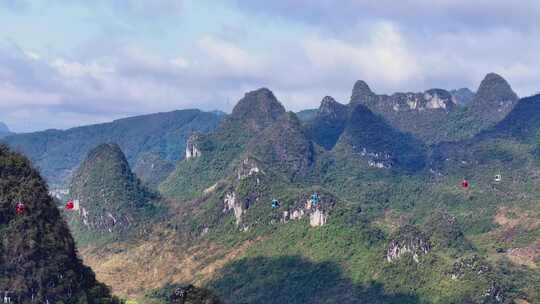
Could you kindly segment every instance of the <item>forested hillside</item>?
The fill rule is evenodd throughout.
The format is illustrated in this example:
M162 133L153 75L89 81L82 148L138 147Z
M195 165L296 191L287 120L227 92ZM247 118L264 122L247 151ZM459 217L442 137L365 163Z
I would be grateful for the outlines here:
M4 302L9 297L13 303L116 303L120 302L112 297L108 288L97 281L92 270L84 265L79 258L69 229L52 199L47 192L47 186L38 173L24 156L13 152L4 146L0 146L0 235L2 239L0 246L0 288Z
M50 185L61 187L65 187L68 183L75 168L79 165L90 150L100 144L107 143L117 143L125 153L130 164L135 164L140 156L149 153L156 153L163 156L164 160L174 162L182 158L184 154L186 139L192 134L197 132L206 133L215 129L223 115L215 112L204 112L197 110L183 110L164 113L153 114L122 119L109 123L74 128L67 130L53 130L8 136L4 140L10 147L27 155L41 171Z

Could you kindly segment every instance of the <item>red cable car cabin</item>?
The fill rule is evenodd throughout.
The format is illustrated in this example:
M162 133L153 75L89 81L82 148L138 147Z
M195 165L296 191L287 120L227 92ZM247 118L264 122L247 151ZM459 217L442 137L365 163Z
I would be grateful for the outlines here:
M24 213L26 209L25 205L21 202L18 202L16 205L15 210L18 215L20 215Z
M461 184L462 188L467 189L469 188L469 182L465 179L464 179Z
M70 200L66 203L65 208L67 210L73 210L75 206L73 201L71 200Z

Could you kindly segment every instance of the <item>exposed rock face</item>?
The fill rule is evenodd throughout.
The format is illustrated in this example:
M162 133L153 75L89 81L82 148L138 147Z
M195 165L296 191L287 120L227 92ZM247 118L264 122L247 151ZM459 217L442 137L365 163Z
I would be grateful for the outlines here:
M419 112L433 110L450 110L455 106L456 101L448 91L440 89L432 89L428 90L423 93L396 93L392 95L377 95L373 93L367 84L363 81L357 81L354 86L351 98L351 104L363 104L367 106L374 112L385 114L392 112L414 111Z
M431 89L421 93L395 93L391 95L375 95L363 81L358 81L354 86L350 105L364 104L373 112L382 116L395 128L412 134L430 143L436 143L444 141L453 141L469 137L502 120L514 106L518 98L506 81L498 75L492 73L487 75L481 84L476 94L467 89L455 90L451 92L441 89ZM458 105L468 105L463 111L456 112Z
M326 224L331 210L335 207L336 201L334 197L324 194L319 194L319 201L316 205L311 198L311 194L305 193L298 198L296 203L287 210L282 212L281 222L285 223L292 220L299 220L307 216L309 217L310 225L312 227L322 226Z
M328 216L325 212L319 209L316 210L310 214L310 226L313 227L322 226L326 224Z
M484 133L484 137L511 137L518 138L522 140L533 140L537 135L540 128L540 94L529 97L520 99L510 113L498 124L493 128Z
M243 206L241 202L237 197L237 194L234 192L229 192L225 194L224 203L224 207L223 212L225 213L231 210L233 210L234 215L236 220L236 225L239 226L242 220L242 215L244 212Z
M113 303L108 288L96 281L93 271L83 265L76 252L75 243L67 226L53 200L48 194L46 184L39 174L25 157L10 151L5 146L0 146L0 233L2 241L0 243L0 295L4 301L10 299L12 303L87 303L89 298L95 303ZM19 200L26 206L23 213L17 214L14 208Z
M124 231L137 222L144 210L153 207L152 202L157 196L145 188L131 170L124 155L117 144L103 144L90 151L86 159L75 173L71 184L70 193L72 199L79 201L80 208L76 214L69 214L73 224L81 223L85 229L97 232L115 232ZM75 229L76 234L81 231Z
M264 173L259 163L255 159L248 157L242 161L240 165L237 169L237 174L238 180L241 180L252 176L256 176L260 174L263 175Z
M491 268L487 262L482 259L477 255L472 255L474 256L462 258L454 263L453 268L450 275L453 280L457 280L463 278L466 274L479 275L484 275L490 272Z
M240 100L234 108L230 117L229 122L234 121L239 122L251 131L258 132L268 127L276 121L281 116L286 112L283 106L269 89L266 88L262 88L257 90L246 93L244 97Z
M418 263L420 256L427 254L431 251L431 245L429 240L423 233L413 226L408 225L401 228L397 235L392 239L388 247L386 258L388 262L391 262L401 258L403 255L408 254L412 255L414 261Z
M335 101L332 97L326 96L322 101L319 109L314 120L309 124L308 129L311 136L316 143L328 150L332 149L335 145L346 126L348 115L348 107Z
M343 114L346 114L346 106L337 102L335 99L330 96L325 96L322 100L318 111L318 115L321 116L327 117L333 119L341 119Z
M188 139L186 143L186 149L185 158L188 159L200 157L202 155L201 151L198 146L197 143L200 138L200 135L196 134L192 134Z

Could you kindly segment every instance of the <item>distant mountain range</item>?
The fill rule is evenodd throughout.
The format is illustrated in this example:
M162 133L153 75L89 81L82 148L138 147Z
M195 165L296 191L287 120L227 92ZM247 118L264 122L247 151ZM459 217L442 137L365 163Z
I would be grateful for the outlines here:
M517 101L518 97L507 82L499 75L490 72L482 81L476 93L466 89L448 91L441 89L433 89L420 93L396 93L392 95L375 95L364 81L359 81L355 84L351 98L351 103L357 103L364 104L374 112L383 116L391 125L400 130L411 133L429 144L445 141L454 141L472 137L481 130L492 126L504 118L511 110Z
M183 110L164 113L152 114L122 119L109 123L79 127L66 130L51 130L7 136L3 141L16 150L20 151L27 155L40 170L50 185L57 187L65 187L74 171L91 149L102 143L117 143L122 149L131 165L135 164L141 155L153 152L165 161L173 163L184 157L186 139L193 133L205 133L214 130L223 117L221 113L209 113L196 110Z

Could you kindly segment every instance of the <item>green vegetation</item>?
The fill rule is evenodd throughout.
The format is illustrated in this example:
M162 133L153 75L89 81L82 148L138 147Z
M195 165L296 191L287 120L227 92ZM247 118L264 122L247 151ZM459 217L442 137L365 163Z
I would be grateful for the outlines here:
M189 285L170 284L157 290L152 291L147 294L145 298L145 303L166 304L170 303L193 304L219 304L222 302L208 290L203 288L199 288Z
M540 252L535 251L540 240L539 183L540 96L522 100L502 122L468 139L429 146L411 135L398 130L364 105L357 103L344 106L326 98L314 119L303 125L294 113L288 113L268 89L248 92L215 132L198 136L193 143L200 155L181 161L159 188L171 208L165 210L131 172L118 146L106 145L92 152L75 175L72 193L87 202L94 201L90 215L128 215L128 219L143 219L144 227L174 227L183 249L194 245L201 251L218 247L234 257L209 281L203 282L202 295L210 291L229 303L508 303L522 298L531 303L539 302L540 275L537 269ZM122 234L101 233L113 227L94 218L95 225L89 227L102 234L86 234L78 240L82 242L127 242ZM456 109L447 116L451 119L438 125L476 123L469 110ZM171 284L147 294L147 299L156 303L167 301L175 289L184 285ZM353 97L373 101L377 98L364 83L357 83ZM459 137L481 125L445 130ZM535 257L524 261L513 249L532 250ZM315 208L309 200L313 192L319 193L320 203ZM82 227L80 217L72 225L74 231ZM280 206L272 209L272 199L278 199ZM469 181L469 188L460 186L464 178ZM495 78L496 91L501 82Z
M79 205L79 210L75 212L68 212L69 221L80 246L89 242L95 242L101 239L105 241L114 240L120 234L129 234L136 230L149 219L154 218L165 211L158 204L159 199L158 195L144 187L139 180L132 172L126 159L119 146L115 144L103 144L90 151L87 157L75 173L70 188L70 194L73 200L77 201Z
M211 177L193 193L191 187L170 187L176 198L200 198L186 204L195 209L187 218L186 230L199 233L208 228L209 232L200 238L232 248L248 240L257 240L242 257L225 266L218 277L207 285L226 301L234 303L272 303L276 298L287 303L321 302L412 303L509 303L519 298L534 302L539 300L536 288L540 283L537 272L508 262L504 251L515 246L523 247L536 243L539 229L523 230L525 234L506 234L507 240L498 239L501 227L494 219L502 207L517 210L535 208L534 200L540 198L540 193L534 185L538 175L534 141L529 136L539 134L527 128L526 136L511 138L497 126L469 140L427 147L419 141L392 128L362 105L357 105L350 115L337 144L328 151L329 145L323 149L315 145L311 154L305 150L306 133L298 131L293 114L286 114L273 125L261 131L227 141L225 134L234 134L238 129L223 128L207 137L212 143L206 147L222 147L219 154L210 149L199 158L180 163L184 173L195 172L197 177ZM283 223L283 211L301 208L313 190L336 200L329 210L329 222L322 227L310 227L308 217ZM418 258L406 253L389 263L386 256L388 247L395 239L397 244L426 244L426 254L418 250ZM224 201L229 193L234 193L242 210L241 221L237 225L233 210L223 211ZM377 168L368 166L369 157L380 157L382 151L394 156L392 168ZM301 161L303 157L314 160L302 175L293 175L282 167L297 168L290 160ZM249 166L258 166L261 171L251 176L239 177L243 162L248 159ZM219 181L218 187L202 196L202 189ZM282 206L276 210L271 208L270 201L276 197ZM471 185L469 189L460 188L462 178L467 178ZM503 174L503 182L493 181L496 174ZM523 215L513 212L508 217L517 218ZM228 159L215 167L212 162ZM225 144L239 142L233 149ZM179 177L170 176L169 182Z
M135 164L133 171L142 182L151 189L156 190L159 186L170 174L175 168L174 164L165 160L161 155L154 153L147 153L140 156Z
M22 152L29 157L39 169L50 185L61 186L66 186L69 182L70 175L81 162L89 151L100 144L107 143L117 143L125 153L128 161L134 165L140 156L147 153L155 153L163 155L164 160L174 162L184 157L186 139L194 132L206 133L214 130L223 117L215 113L208 113L197 110L183 110L133 117L119 120L109 123L80 127L67 130L53 130L9 136L2 140L14 149Z
M108 288L96 280L93 272L82 264L76 253L75 245L68 228L52 200L48 195L46 185L38 173L23 156L10 151L6 146L0 146L0 235L2 239L0 246L0 290L9 291L12 301L19 303L30 303L32 298L42 303L49 301L53 303L119 303L119 301L111 296ZM24 204L24 212L17 214L15 208L18 201Z

